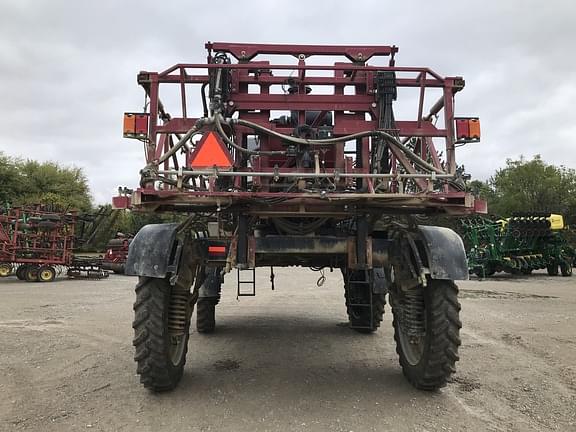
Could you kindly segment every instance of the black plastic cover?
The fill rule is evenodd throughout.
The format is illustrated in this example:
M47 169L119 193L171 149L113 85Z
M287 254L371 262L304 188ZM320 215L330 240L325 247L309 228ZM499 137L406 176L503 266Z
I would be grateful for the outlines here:
M125 274L135 276L144 276L158 278L164 278L170 271L174 271L171 266L175 249L177 223L169 224L153 224L144 226L137 234L131 242L125 268Z
M426 245L429 266L432 279L461 280L468 280L468 268L466 255L464 245L459 235L449 228L432 226L418 226Z

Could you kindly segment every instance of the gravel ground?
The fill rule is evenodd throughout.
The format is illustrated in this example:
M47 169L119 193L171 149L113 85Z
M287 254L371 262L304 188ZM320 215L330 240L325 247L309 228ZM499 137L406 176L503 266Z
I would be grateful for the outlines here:
M325 285L316 287L318 273L291 268L277 270L276 291L270 291L266 269L258 270L258 296L236 299L235 275L230 275L225 283L223 300L218 308L218 329L214 335L191 334L187 368L180 386L171 393L153 394L142 388L135 373L131 329L134 278L113 275L106 281L76 281L61 279L49 284L27 283L8 278L0 280L0 430L74 431L87 429L109 431L438 431L576 431L576 278L549 277L543 273L521 278L504 276L483 281L473 280L460 283L463 321L461 359L451 383L439 392L427 393L414 390L403 378L395 352L389 308L379 333L361 336L347 328L340 272L328 273Z

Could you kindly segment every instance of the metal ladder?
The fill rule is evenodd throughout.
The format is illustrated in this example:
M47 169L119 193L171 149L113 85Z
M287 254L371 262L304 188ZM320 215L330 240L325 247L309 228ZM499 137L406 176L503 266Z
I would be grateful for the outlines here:
M369 309L369 325L354 325L351 321L349 327L355 329L373 329L373 316L372 277L371 271L367 270L362 270L364 277L360 280L352 280L352 275L359 272L350 272L347 283L349 306L354 309L361 308ZM353 297L351 293L359 293L363 294L367 293L368 303L357 303L358 299ZM362 295L358 295L357 297L362 297ZM353 299L356 303L352 303Z
M256 294L255 268L249 269L243 269L237 268L237 297L251 296L255 296ZM242 285L251 285L251 291L242 291ZM242 280L241 273L248 273L249 279Z

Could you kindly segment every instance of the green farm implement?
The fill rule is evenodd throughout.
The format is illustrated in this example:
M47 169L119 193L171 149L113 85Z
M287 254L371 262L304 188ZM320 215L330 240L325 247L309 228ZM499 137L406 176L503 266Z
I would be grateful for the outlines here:
M505 272L515 274L530 274L533 270L546 269L549 275L571 276L576 255L576 251L566 241L566 229L562 216L548 213L516 213L511 217L506 219L494 220L479 217L462 220L462 233L468 256L469 271L480 277L490 276L497 272Z

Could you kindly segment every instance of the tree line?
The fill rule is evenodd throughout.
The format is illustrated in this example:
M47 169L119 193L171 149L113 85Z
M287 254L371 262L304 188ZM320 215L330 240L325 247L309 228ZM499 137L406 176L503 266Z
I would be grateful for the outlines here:
M39 162L31 160L22 160L8 157L0 152L0 202L1 206L12 205L22 205L39 203L86 212L92 210L92 201L86 177L81 168L71 167L63 167L54 162Z
M489 213L499 217L506 217L515 212L546 212L562 214L569 223L576 224L576 171L570 168L548 164L539 155L535 155L531 160L521 157L517 160L507 159L504 167L499 169L486 181L473 180L468 185L468 190L478 197L487 200Z
M84 250L103 250L109 240L115 236L118 231L127 234L134 234L143 226L149 223L159 223L165 220L167 216L152 214L135 213L128 211L113 211L110 205L95 205L91 195L86 176L81 168L63 166L55 162L42 162L12 158L0 153L0 209L9 207L36 204L41 204L64 211L77 210L80 215L77 234L84 242Z

